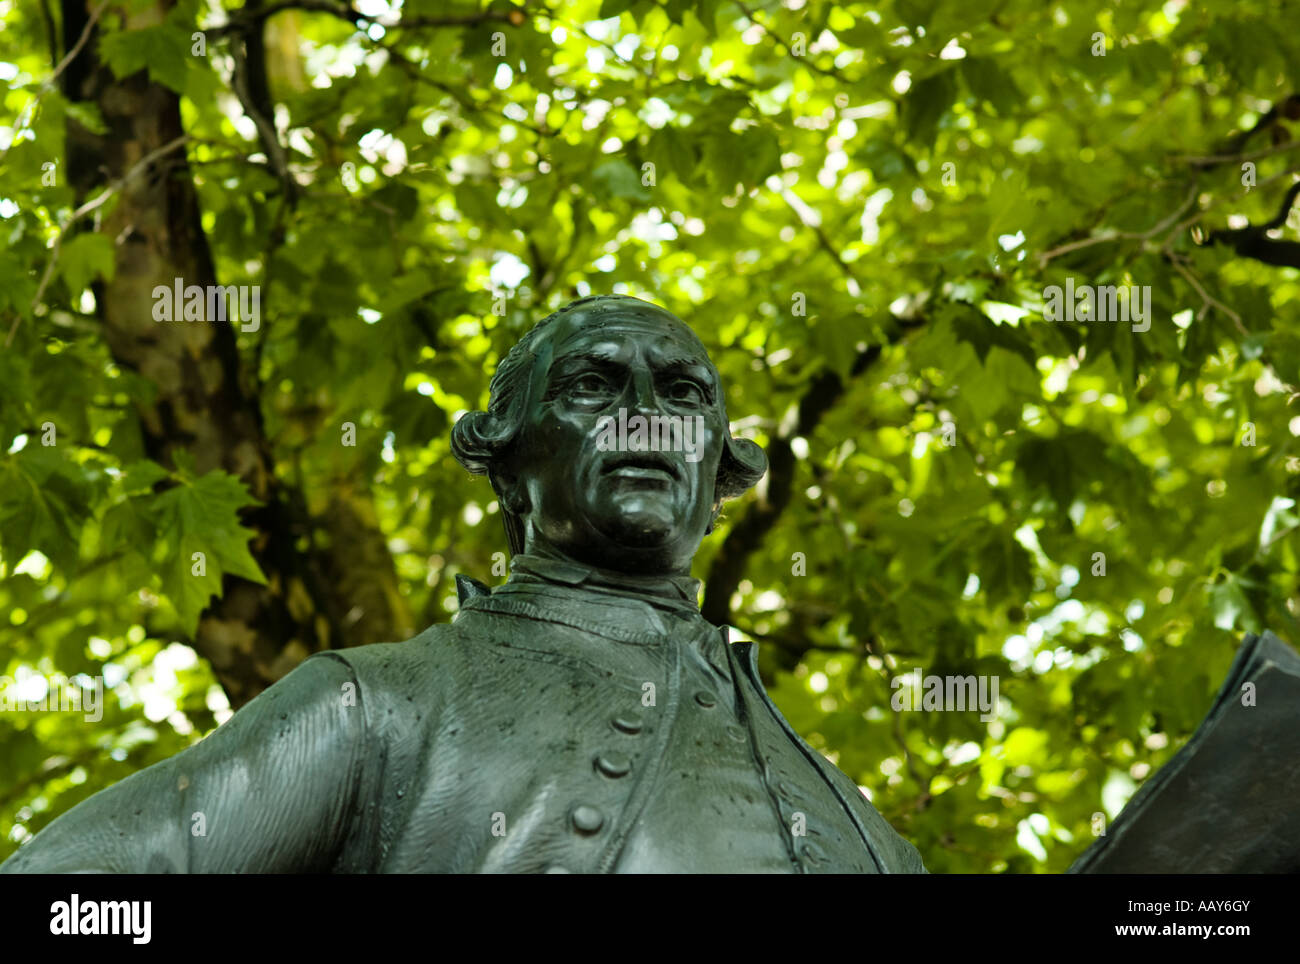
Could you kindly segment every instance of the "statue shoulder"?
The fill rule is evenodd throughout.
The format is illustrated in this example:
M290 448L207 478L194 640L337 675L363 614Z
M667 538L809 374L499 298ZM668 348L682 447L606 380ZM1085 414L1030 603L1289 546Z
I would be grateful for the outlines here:
M434 624L416 636L403 642L370 644L339 650L329 650L310 656L307 662L329 660L347 667L362 693L398 692L409 695L414 688L426 696L440 689L449 678L454 679L472 658L473 647L466 632L456 624Z

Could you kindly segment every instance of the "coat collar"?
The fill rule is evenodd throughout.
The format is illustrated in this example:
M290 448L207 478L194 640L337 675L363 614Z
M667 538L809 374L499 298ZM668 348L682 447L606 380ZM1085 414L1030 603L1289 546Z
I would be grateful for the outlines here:
M506 586L539 581L588 589L595 592L642 600L658 608L676 612L698 612L700 581L688 576L670 577L640 576L600 569L569 561L563 561L533 554L517 554L511 561L512 574Z
M692 644L720 671L726 668L727 629L705 621L697 605L700 581L689 577L636 577L522 553L512 559L512 573L505 585L464 594L461 601L462 611L491 612L546 621L628 643L655 645L671 638Z

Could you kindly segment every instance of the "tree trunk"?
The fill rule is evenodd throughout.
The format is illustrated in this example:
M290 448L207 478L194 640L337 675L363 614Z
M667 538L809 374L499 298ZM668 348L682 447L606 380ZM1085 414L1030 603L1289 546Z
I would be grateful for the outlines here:
M162 465L172 465L178 449L191 453L200 473L219 468L241 479L261 505L247 510L242 522L257 534L249 548L268 580L266 587L229 574L224 577L221 597L202 615L193 645L211 664L233 707L242 705L314 651L389 638L408 630L403 601L388 586L396 584L391 557L365 553L366 565L348 570L342 593L329 591L321 575L326 562L313 548L303 499L277 479L255 388L241 367L231 322L154 322L152 311L155 285L217 285L212 256L201 223L198 199L183 143L159 156L123 186L97 230L114 240L116 276L94 288L104 337L115 361L156 385L156 397L136 404L147 455ZM99 136L71 120L68 127L66 170L79 200L122 178L145 158L183 136L178 95L141 72L118 81L98 58L93 37L63 76L67 97L96 103L108 129ZM65 50L75 43L88 16L81 0L63 0ZM133 27L161 22L169 7L165 2L133 14L121 13ZM347 517L349 534L368 526L367 538L383 545L375 520L350 512ZM339 575L339 552L328 559L332 575Z

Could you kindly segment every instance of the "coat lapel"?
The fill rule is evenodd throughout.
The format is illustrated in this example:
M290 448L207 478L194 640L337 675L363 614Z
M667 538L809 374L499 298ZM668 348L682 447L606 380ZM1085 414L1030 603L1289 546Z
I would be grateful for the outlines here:
M775 719L787 736L819 772L847 813L868 849L880 873L888 872L880 860L878 848L861 816L861 809L866 802L855 789L858 800L849 800L840 782L848 779L817 751L804 741L786 720L772 701L761 681L757 660L757 645L751 642L743 641L728 644L727 649L738 679L743 678L749 685L740 687L742 697L751 712L765 712ZM728 637L727 626L722 628L724 642Z

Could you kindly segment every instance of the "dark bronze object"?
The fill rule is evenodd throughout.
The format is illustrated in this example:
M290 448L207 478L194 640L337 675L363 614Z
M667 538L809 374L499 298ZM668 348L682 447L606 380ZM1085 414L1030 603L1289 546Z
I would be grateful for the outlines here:
M315 654L200 743L101 792L54 821L4 865L3 872L924 872L918 852L891 828L848 777L800 739L763 691L751 643L734 643L700 615L690 561L726 500L745 492L766 471L766 458L754 443L730 437L718 374L694 332L665 310L630 297L608 296L578 300L540 323L504 359L492 380L490 409L464 416L453 429L454 454L470 471L487 474L500 501L513 558L511 578L494 590L460 577L461 610L452 624L435 625L410 641Z
M1271 632L1246 637L1208 715L1193 736L1166 765L1144 783L1106 831L1069 870L1078 873L1300 873L1300 675L1300 656Z

